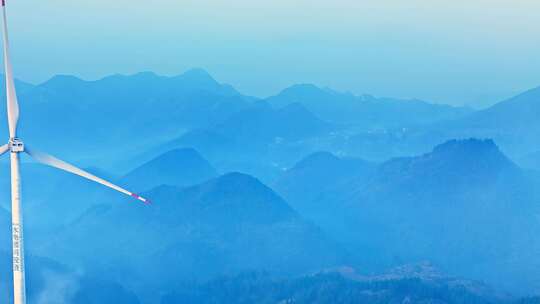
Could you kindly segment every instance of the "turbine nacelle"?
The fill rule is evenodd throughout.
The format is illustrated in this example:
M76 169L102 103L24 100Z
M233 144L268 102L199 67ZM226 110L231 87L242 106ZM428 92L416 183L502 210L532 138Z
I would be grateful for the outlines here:
M19 138L15 137L14 138L10 138L8 145L11 152L12 153L18 153L23 152L25 151L24 147L24 143Z

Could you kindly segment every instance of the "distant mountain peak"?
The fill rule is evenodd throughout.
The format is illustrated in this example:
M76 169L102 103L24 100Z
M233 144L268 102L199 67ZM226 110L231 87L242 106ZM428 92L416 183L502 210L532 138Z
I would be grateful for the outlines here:
M336 92L332 90L323 88L313 84L305 83L303 84L296 84L289 87L281 91L279 95L292 97L293 96L299 96L303 97L310 96L315 96L320 99L320 95L336 94Z
M219 216L216 221L226 220L224 214L233 215L239 219L250 222L271 222L280 221L297 217L296 212L278 195L270 188L254 177L246 174L236 172L232 172L212 179L204 183L187 188L183 190L186 195L198 201L198 208L202 208L206 213L213 209L214 214Z
M540 99L540 86L528 90L508 99L492 106L492 108L496 108L502 105L509 105L514 104L521 105L529 103L527 104L537 104Z
M194 68L187 71L179 75L168 78L173 81L174 85L178 86L187 90L194 91L210 91L215 93L219 92L220 95L229 96L240 96L241 94L232 86L227 84L223 84L219 82L210 75L206 70L199 68Z
M285 91L321 91L323 90L319 87L313 84L307 83L302 83L300 84L295 84L284 90Z
M460 134L481 134L495 138L501 143L505 144L504 148L513 154L523 154L524 150L530 152L531 148L536 149L537 145L537 132L539 128L538 117L540 114L540 87L537 87L495 104L488 108L481 110L469 115L458 121L453 122L444 128L453 128L454 134L458 129Z
M132 77L141 78L159 78L163 77L159 75L154 72L150 71L141 71L143 72L139 72L132 75Z
M197 159L202 160L203 158L202 157L195 149L191 148L180 148L178 149L174 149L167 152L153 159L151 162L170 161L187 160L192 161L193 159Z
M55 87L59 86L63 88L81 84L86 82L86 81L82 79L72 75L62 74L57 74L59 75L55 75L51 78L40 85L40 86L47 87Z
M508 160L506 158L492 139L481 139L471 138L469 139L458 139L450 140L444 143L437 146L433 149L432 155L442 155L465 156L469 157L480 158L488 156L488 155L497 158L501 160Z
M162 154L132 171L126 175L123 179L126 184L135 188L137 191L149 189L159 185L165 184L183 186L196 184L207 180L217 175L215 170L204 157L203 157L195 150L191 148L183 148L181 149L175 149Z
M432 192L436 194L437 190L455 192L440 186L437 181L444 180L448 183L453 185L453 190L459 187L467 188L472 187L474 183L483 185L495 182L500 178L509 178L519 173L519 168L501 152L492 139L479 139L471 138L469 139L450 140L435 147L432 152L417 157L397 158L386 162L380 166L376 178L371 181L387 185L394 184L409 185L408 187L424 188L423 193ZM426 183L434 183L438 186L426 186Z
M184 80L188 80L193 82L202 83L213 84L215 85L219 83L205 70L200 68L194 68L189 70L188 70L182 74L175 77L176 78L180 78Z
M236 197L241 194L249 196L252 200L256 197L260 198L264 198L269 201L281 201L283 206L281 207L286 207L286 203L270 188L253 176L237 172L231 172L218 177L211 180L198 186L194 186L197 188L204 189L208 192L220 194L221 197Z
M457 118L469 113L468 109L442 105L432 104L424 101L374 97L369 95L360 96L347 92L336 91L328 88L322 88L312 84L297 84L285 89L278 94L267 98L270 103L279 108L292 103L301 103L316 116L328 122L351 123L367 128L384 128L405 126Z
M67 80L74 81L85 81L73 75L65 74L57 74L50 78L49 81Z
M212 78L212 77L205 69L201 68L192 68L183 73L183 75L187 76L198 77L203 77Z
M298 169L312 166L313 164L328 163L333 163L341 161L338 157L333 154L329 152L323 151L319 151L311 154L304 158L295 165L295 168Z
M238 172L231 172L223 175L209 182L209 184L216 188L221 189L226 189L234 185L238 185L247 189L262 189L272 191L260 181L256 178L250 175L245 174Z
M145 165L157 164L165 162L167 163L172 161L173 162L192 163L195 161L200 161L207 162L195 149L191 148L177 148L179 149L174 149L164 153L157 157L152 160Z

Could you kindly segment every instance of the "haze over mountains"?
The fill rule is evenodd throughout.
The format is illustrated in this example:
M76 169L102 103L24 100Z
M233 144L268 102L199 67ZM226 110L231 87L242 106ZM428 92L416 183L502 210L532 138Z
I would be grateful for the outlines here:
M299 103L323 119L340 124L346 123L369 129L378 128L399 127L405 125L435 122L443 120L455 119L473 111L467 108L433 104L418 100L403 100L388 98L377 98L370 95L356 96L350 93L342 93L328 89L324 89L308 84L293 86L284 90L277 95L267 99L268 102L278 107L283 107L292 103Z
M423 101L376 98L368 95L356 96L310 85L295 85L276 95L263 100L243 95L227 85L220 84L204 71L197 68L175 77L164 77L149 73L141 73L129 76L115 75L95 81L84 81L71 76L57 76L37 86L19 82L21 105L24 114L21 118L21 134L39 148L51 150L59 142L69 140L65 152L84 150L83 159L104 155L98 160L110 166L112 159L126 153L136 155L160 146L163 142L171 141L183 145L198 144L203 155L213 158L202 150L215 142L245 148L241 138L248 137L268 146L278 140L284 149L301 147L312 151L325 150L340 154L380 160L395 156L418 154L443 141L457 137L493 138L506 151L517 157L540 150L535 142L534 119L538 88L482 111L474 112L470 109L432 104ZM293 157L295 162L310 151L303 151ZM160 150L149 158L153 158L166 150ZM523 132L527 134L523 138L514 134ZM249 126L256 121L257 127ZM127 164L122 169L133 167Z
M176 77L164 77L149 73L141 73L130 76L115 75L96 81L84 81L72 76L57 76L46 82L36 86L24 85L24 89L19 93L21 101L21 135L39 147L51 148L61 142L69 139L66 151L88 150L85 156L95 154L105 154L133 149L144 149L145 144L153 144L171 134L177 134L188 128L207 124L243 108L250 98L242 96L229 86L219 84L202 70L192 70ZM119 120L125 123L118 124ZM132 134L137 134L135 139Z
M61 303L103 303L104 299L117 299L113 303L173 303L190 300L194 303L221 302L236 298L230 303L312 303L309 294L321 294L320 303L350 303L335 295L348 294L369 303L539 303L535 298L520 301L519 296L540 295L540 192L540 174L535 171L534 156L540 149L535 132L540 96L538 88L482 111L432 104L422 101L356 96L310 85L295 85L267 99L244 96L228 85L220 84L203 70L193 70L172 78L145 73L128 76L116 75L92 82L61 75L37 86L20 82L21 137L31 146L57 155L78 165L97 164L89 170L151 198L153 205L145 206L80 178L25 161L22 168L27 247L37 266L29 265L29 277L36 282L30 296L36 299L44 292L54 292L65 282L77 282L79 287L75 293L63 294ZM9 172L5 163L0 172L0 188L6 196L9 190ZM8 197L0 207L0 224L9 227ZM414 266L425 260L441 273L435 278L432 270L419 272ZM10 251L9 234L0 237L0 251ZM8 262L0 270L8 273ZM399 275L388 270L398 267Z
M376 170L376 164L353 158L340 158L328 152L316 152L309 155L292 167L287 170L274 182L273 187L277 191L292 204L294 208L306 214L310 214L315 211L314 207L312 203L322 195L336 187L349 182L352 178L360 182L362 179L366 179Z
M365 258L378 267L383 267L410 260L430 260L449 273L463 275L505 285L509 288L538 288L539 261L535 256L540 247L540 242L532 232L540 230L540 223L537 216L540 211L537 176L519 168L501 153L492 141L464 140L448 142L438 146L430 153L415 157L394 159L381 164L368 179L355 177L340 183L307 203L311 206L310 216L335 238L347 243L349 248L364 250Z
M537 118L540 111L538 104L540 97L540 87L537 87L514 97L499 103L485 110L480 111L461 121L459 127L467 132L474 130L475 135L487 137L495 139L500 144L513 153L523 155L523 151L532 152L538 151L537 139L540 134L540 125Z
M315 226L306 222L271 190L252 177L236 173L231 173L196 186L185 188L169 186L160 186L144 195L157 202L155 207L135 206L112 198L105 204L93 206L79 218L45 241L34 245L40 255L45 255L97 274L115 265L115 269L124 271L110 273L104 277L121 282L144 295L149 292L156 294L168 291L180 282L191 279L209 279L217 275L259 269L263 269L281 274L300 274L333 266L341 260L343 255L339 248ZM105 250L115 254L105 256L94 254ZM65 248L66 243L74 245Z
M209 162L193 149L176 149L165 153L133 170L123 177L121 181L130 188L139 192L151 189L161 185L168 185L185 186L200 183L217 176L217 172Z

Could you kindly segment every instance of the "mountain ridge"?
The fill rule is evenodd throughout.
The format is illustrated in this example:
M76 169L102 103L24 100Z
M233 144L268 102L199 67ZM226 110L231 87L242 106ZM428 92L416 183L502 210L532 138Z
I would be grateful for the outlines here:
M218 175L216 169L201 155L195 149L189 148L182 149L174 149L164 153L132 170L121 179L122 183L137 191L145 191L160 185L165 184L179 186L186 186L202 182Z

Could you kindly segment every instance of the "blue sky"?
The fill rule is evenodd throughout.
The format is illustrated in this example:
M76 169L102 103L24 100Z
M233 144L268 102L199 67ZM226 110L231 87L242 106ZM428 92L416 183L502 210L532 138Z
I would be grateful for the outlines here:
M149 70L168 75L178 74L192 67L204 67L219 80L233 85L244 93L263 97L274 94L291 84L309 82L359 94L368 93L380 96L411 97L453 104L496 102L517 92L540 85L540 18L536 17L540 9L540 2L532 0L459 0L449 1L427 0L326 0L278 0L268 1L246 0L129 0L8 0L16 77L35 83L43 81L55 74L74 74L86 79L94 79L113 73L132 73Z

